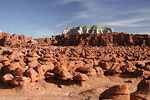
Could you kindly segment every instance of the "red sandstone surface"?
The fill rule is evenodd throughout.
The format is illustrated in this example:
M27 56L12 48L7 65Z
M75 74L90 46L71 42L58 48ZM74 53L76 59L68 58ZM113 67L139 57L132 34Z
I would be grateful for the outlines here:
M150 46L150 35L138 35L123 33L119 33L115 32L108 34L83 34L65 35L61 35L55 36L51 38L42 38L38 39L28 38L23 35L11 35L7 33L0 33L0 93L1 91L0 97L3 100L150 100Z

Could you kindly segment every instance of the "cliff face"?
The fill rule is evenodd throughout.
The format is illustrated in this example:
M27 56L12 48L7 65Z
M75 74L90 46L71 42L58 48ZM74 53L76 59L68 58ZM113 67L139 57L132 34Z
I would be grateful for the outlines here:
M122 33L112 32L114 33L104 34L78 34L66 35L64 34L56 36L52 38L54 40L58 42L53 43L52 41L52 45L57 45L62 46L60 45L69 46L85 45L94 46L105 46L109 45L126 46L133 46L140 45L138 46L145 45L149 46L150 44L150 35L144 35L134 34L136 35L132 34Z
M48 45L65 46L76 46L80 45L85 46L105 46L109 45L124 46L139 46L143 45L150 46L150 35L145 34L145 35L136 34L132 34L122 33L112 32L114 33L104 34L91 34L93 33L75 34L69 35L63 34L55 36L54 36L51 38L43 38L35 39L36 42L37 40L38 45ZM27 45L32 40L33 40L32 38L28 38L23 35L15 35L17 34L11 35L7 33L0 33L0 46L10 46L23 45Z

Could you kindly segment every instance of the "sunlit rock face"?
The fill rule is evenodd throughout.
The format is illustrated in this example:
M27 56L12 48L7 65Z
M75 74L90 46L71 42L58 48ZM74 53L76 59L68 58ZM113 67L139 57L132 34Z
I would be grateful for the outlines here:
M77 27L69 28L66 29L61 33L66 34L74 34L79 33L77 34L90 33L103 34L105 34L110 33L115 31L111 28L106 27L97 25L91 25L93 26L85 25L81 25Z

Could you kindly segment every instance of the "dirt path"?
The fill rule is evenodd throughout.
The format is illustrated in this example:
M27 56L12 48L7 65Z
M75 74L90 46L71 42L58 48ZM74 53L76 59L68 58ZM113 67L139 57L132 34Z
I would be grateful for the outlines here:
M0 100L86 100L86 98L91 97L91 100L97 100L98 98L100 93L101 93L105 90L111 87L112 86L122 84L128 84L130 91L130 92L134 92L138 83L141 79L139 78L121 78L117 76L108 76L106 77L92 78L86 82L83 86L79 86L75 85L67 86L62 85L62 88L59 88L56 84L52 83L45 83L45 88L40 88L32 90L24 89L0 89ZM126 82L129 80L133 80L132 81L131 83Z

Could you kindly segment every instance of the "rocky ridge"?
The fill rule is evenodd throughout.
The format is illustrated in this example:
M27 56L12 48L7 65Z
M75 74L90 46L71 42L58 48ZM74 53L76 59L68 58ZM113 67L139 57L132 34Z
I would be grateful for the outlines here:
M51 38L44 38L34 39L36 40L38 44L42 45L46 45L48 46L52 45L57 46L79 46L77 45L86 46L105 46L109 45L120 46L150 46L150 35L146 34L141 34L143 35L137 34L131 34L123 33L112 32L114 33L104 34L90 34L86 33L82 34L77 34L69 35L63 34L54 36ZM31 40L33 40L32 38L28 38L23 35L11 35L7 33L1 33L0 40L1 40L0 45L2 46L6 45L11 46L16 46L27 45L29 43L33 44Z

